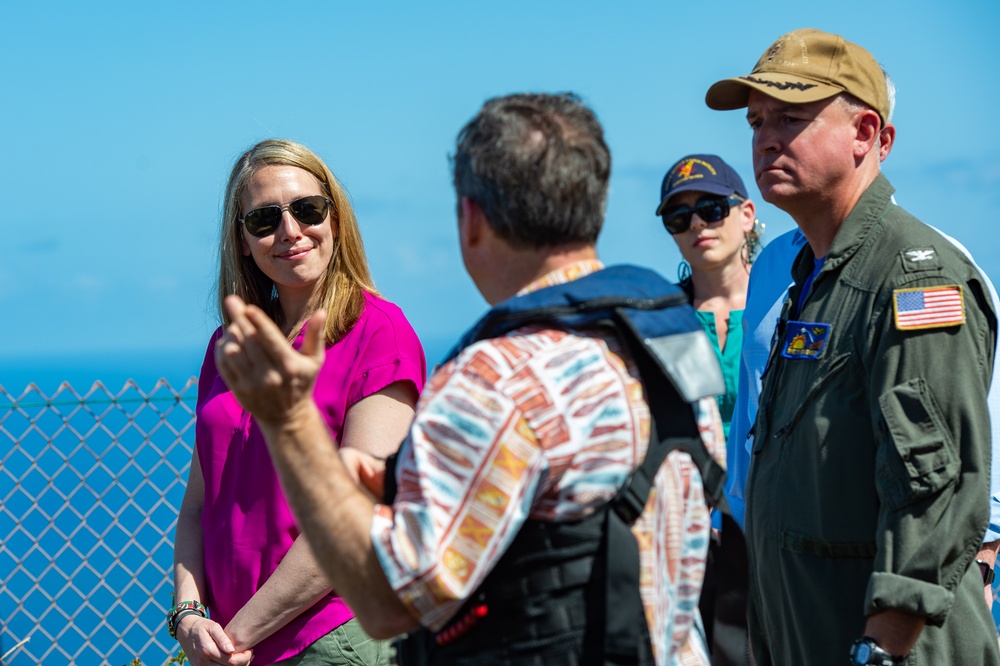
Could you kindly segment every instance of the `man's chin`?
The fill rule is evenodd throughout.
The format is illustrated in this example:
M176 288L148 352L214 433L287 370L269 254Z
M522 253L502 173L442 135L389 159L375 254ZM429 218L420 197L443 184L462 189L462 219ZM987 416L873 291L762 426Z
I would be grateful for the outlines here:
M784 183L768 182L762 183L758 180L758 187L760 191L762 200L779 208L783 208L782 204L794 198L796 194L796 188L790 183Z

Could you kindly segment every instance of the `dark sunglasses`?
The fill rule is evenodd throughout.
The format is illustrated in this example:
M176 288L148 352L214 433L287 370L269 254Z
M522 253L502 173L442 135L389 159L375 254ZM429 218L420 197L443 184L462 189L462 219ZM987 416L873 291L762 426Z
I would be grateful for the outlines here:
M683 205L669 208L662 213L661 217L666 230L673 235L683 233L690 228L693 214L697 213L702 220L707 223L713 223L723 220L729 215L732 206L741 204L743 200L735 197L714 197L701 199L692 207Z
M332 202L327 198L321 195L313 195L300 198L282 206L274 204L252 210L245 214L240 220L250 234L256 237L265 237L273 233L281 223L283 212L286 208L298 222L312 226L318 225L324 222Z

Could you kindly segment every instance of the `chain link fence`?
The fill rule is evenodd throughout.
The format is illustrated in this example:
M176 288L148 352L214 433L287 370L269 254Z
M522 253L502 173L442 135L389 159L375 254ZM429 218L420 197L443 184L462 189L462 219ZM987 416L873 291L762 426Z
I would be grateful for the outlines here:
M164 629L172 588L173 534L193 449L196 378L177 390L161 379L148 393L129 380L117 394L98 382L82 395L65 382L50 396L32 384L16 397L0 387L0 665L6 666L128 664L138 656L146 666L163 665L179 648Z

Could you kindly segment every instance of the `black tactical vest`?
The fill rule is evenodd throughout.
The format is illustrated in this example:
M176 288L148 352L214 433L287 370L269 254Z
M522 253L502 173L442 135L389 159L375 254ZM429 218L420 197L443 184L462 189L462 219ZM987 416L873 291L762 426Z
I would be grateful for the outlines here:
M443 630L435 633L421 628L398 643L398 659L401 665L421 664L549 666L653 665L648 628L639 593L639 549L630 528L644 507L657 470L668 453L677 448L689 453L701 472L706 494L715 506L727 510L723 493L725 473L703 446L690 403L725 391L716 356L683 292L652 271L632 266L610 267L577 280L516 297L497 305L466 333L447 359L478 340L498 337L530 323L568 329L612 328L624 343L638 366L654 423L646 458L614 499L591 516L575 522L555 523L528 520L481 586ZM390 504L395 494L394 458L386 472L386 501Z

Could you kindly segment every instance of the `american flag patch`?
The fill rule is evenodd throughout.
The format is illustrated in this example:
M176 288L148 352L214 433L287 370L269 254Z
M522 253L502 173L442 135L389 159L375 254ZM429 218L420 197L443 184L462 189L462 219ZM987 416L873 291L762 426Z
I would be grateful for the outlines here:
M965 322L963 295L960 285L938 287L894 290L893 295L895 324L898 330L916 330L960 325Z

